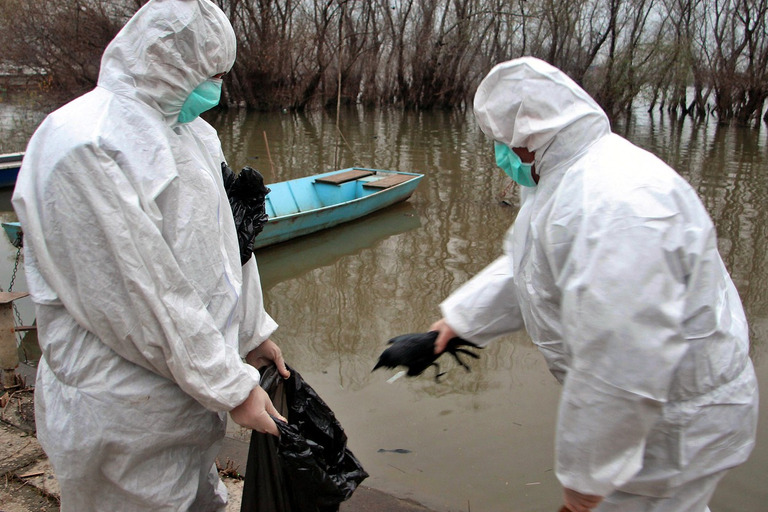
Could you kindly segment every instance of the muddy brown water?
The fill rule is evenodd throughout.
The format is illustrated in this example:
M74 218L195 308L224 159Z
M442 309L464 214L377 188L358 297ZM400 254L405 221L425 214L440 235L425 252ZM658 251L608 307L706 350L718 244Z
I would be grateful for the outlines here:
M371 475L365 485L413 499L439 511L552 512L560 506L560 489L553 471L553 435L560 389L524 332L504 337L482 351L470 374L448 359L440 360L447 373L437 384L428 372L421 377L388 381L395 371L371 370L389 338L402 333L424 331L439 316L439 301L500 254L501 239L517 213L516 191L494 166L492 146L476 127L470 112L408 113L350 108L342 112L338 128L334 112L314 112L310 114L225 112L207 117L218 129L231 167L239 169L247 164L260 170L270 182L351 166L417 171L427 175L411 199L360 221L257 252L267 309L281 326L274 337L289 361L332 407L348 434L350 446ZM614 128L637 144L658 154L694 185L718 227L720 250L742 297L750 323L753 357L761 383L768 380L766 349L768 339L768 147L765 125L759 130L719 126L714 122L699 123L639 112L634 120ZM725 477L711 503L712 512L758 512L768 503L768 432L766 428L766 398L763 392L758 444L750 460ZM6 239L1 240L0 286L7 289L16 253ZM19 304L26 321L33 317L29 304ZM0 194L0 209L9 210L8 196ZM17 278L15 290L26 289L23 276ZM33 360L35 347L27 347ZM242 435L233 427L229 435ZM3 151L23 150L4 146ZM2 218L14 218L8 210Z

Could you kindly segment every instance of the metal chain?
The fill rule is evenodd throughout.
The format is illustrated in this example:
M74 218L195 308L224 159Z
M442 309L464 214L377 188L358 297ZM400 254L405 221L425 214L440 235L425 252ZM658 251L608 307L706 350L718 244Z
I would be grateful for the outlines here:
M9 285L8 292L12 292L16 277L20 260L22 247L21 242L16 246L18 247L11 279ZM23 326L23 322L19 310L15 302L13 302L12 306L16 319L16 323L17 327ZM23 333L20 331L16 331L17 343L20 346L23 340ZM20 242L21 235L19 235L16 241Z
M12 292L16 277L18 268L19 261L20 259L21 247L19 247L16 255L15 262L10 282L8 290L8 292Z

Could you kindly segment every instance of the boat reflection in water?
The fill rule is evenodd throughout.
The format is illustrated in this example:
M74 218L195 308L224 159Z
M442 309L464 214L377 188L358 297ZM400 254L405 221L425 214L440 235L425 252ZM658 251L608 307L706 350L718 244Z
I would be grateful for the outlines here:
M267 290L279 283L288 279L296 278L314 269L331 265L344 257L356 254L391 236L403 233L420 227L421 223L416 209L409 203L401 203L330 230L326 230L290 241L256 250L255 255L258 263L263 289Z

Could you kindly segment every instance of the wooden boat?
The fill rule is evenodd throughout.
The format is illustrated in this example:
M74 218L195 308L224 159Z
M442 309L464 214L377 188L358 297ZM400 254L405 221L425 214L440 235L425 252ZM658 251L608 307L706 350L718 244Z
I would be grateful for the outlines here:
M415 173L357 168L350 168L276 183L268 184L270 190L266 200L266 209L269 219L255 240L254 249L265 247L328 228L363 217L391 205L408 200L424 175ZM19 222L6 222L2 225L10 241L18 243L21 229Z
M0 154L0 188L10 188L14 187L22 161L24 153Z
M358 168L349 168L277 183L267 184L271 192L267 195L266 208L269 219L254 243L254 249L264 247L312 233L362 217L396 203L408 200L424 175L416 173Z

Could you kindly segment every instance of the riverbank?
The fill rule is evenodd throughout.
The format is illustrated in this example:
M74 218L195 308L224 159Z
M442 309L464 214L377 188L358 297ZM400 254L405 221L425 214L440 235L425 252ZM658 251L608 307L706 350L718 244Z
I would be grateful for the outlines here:
M59 487L49 461L34 435L33 393L31 387L12 394L4 405L0 419L0 502L3 512L59 512ZM415 502L398 498L372 488L360 486L349 500L341 505L339 512L433 512ZM242 492L242 480L228 476L245 470L248 444L241 440L226 437L218 458L223 469L222 478L229 491L230 501L226 512L239 512ZM20 373L29 376L30 370L22 365Z

